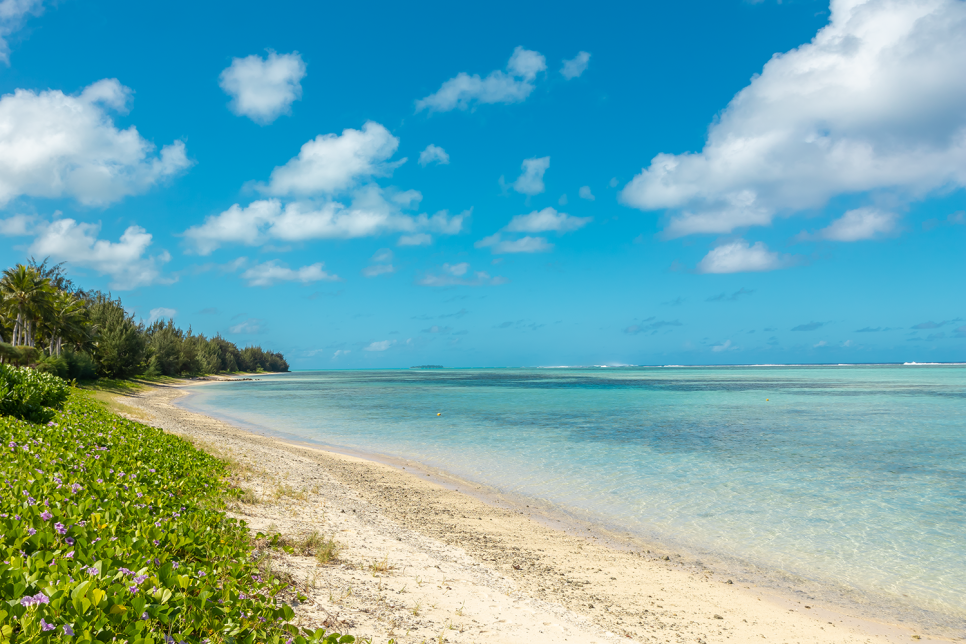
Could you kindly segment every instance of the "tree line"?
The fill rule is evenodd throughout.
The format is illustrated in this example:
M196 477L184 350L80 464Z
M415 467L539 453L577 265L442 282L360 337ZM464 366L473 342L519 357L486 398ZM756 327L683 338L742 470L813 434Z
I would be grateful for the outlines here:
M63 265L31 260L26 264L19 264L3 271L0 281L0 362L31 366L38 370L80 380L100 377L123 378L139 375L154 376L159 375L174 376L243 371L288 371L289 367L282 354L251 346L241 349L218 334L211 338L175 327L173 320L158 320L148 324L137 322L111 294L80 289L68 278Z

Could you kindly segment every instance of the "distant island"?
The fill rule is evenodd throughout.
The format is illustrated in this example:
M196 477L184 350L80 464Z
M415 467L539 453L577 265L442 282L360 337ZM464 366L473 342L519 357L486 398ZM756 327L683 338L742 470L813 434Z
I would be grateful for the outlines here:
M441 369L445 368L441 365L420 365L416 366L411 366L410 369Z

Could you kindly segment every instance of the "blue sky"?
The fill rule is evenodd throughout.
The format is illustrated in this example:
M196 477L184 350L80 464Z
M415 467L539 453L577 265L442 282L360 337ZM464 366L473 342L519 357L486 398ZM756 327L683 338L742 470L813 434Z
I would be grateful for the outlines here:
M294 368L609 364L966 361L966 193L966 3L956 0L629 3L543 3L318 5L313 3L156 3L1 0L0 9L0 251L7 266L32 255L65 262L78 283L114 292L143 320L166 315L197 331L283 351Z

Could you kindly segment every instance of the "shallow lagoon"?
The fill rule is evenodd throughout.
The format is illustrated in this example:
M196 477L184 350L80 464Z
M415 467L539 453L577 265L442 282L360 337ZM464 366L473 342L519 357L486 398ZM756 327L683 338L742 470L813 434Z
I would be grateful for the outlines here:
M746 564L808 580L889 613L891 606L905 605L903 614L961 630L966 620L962 597L966 596L966 368L959 366L831 366L827 367L739 367L330 371L264 376L258 381L219 383L196 387L184 406L270 431L364 452L411 459L512 494L540 500L557 510L738 566Z

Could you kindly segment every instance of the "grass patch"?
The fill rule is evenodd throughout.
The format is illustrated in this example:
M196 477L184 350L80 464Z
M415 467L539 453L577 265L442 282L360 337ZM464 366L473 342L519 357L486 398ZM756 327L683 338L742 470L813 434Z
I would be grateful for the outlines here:
M301 556L314 556L320 564L328 564L337 561L342 546L332 538L326 537L317 531L296 536L278 534L276 524L271 524L267 529L271 536L263 538L256 542L256 546L266 551L272 548L278 548L289 554Z
M125 641L134 644L162 644L166 641L219 644L353 642L351 636L306 631L291 623L295 613L281 598L291 580L282 579L252 551L252 540L244 523L226 516L223 509L233 495L226 481L231 472L229 465L164 431L113 414L76 388L48 423L34 423L0 416L0 480L5 487L0 497L0 612L0 642L15 644L68 637L79 643Z

